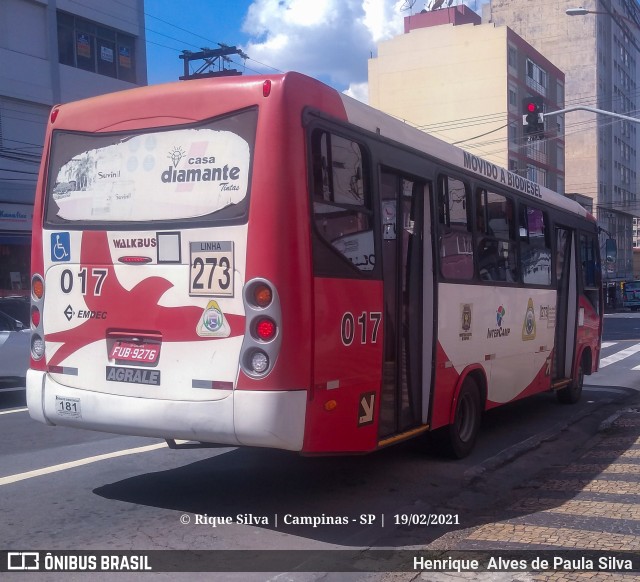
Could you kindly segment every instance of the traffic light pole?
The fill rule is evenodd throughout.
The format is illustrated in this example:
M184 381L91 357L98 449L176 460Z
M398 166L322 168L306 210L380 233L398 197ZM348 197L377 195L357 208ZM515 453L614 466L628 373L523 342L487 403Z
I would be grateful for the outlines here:
M640 123L640 118L636 118L620 114L591 107L585 106L576 106L564 109L550 112L546 112L542 115L546 117L570 112L580 110L588 111L593 113L600 114L636 123Z

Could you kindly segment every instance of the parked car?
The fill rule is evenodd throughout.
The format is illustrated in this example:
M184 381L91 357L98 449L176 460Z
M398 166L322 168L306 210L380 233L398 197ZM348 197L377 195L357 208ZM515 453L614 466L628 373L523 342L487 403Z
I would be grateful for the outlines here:
M20 321L1 311L0 312L0 377L25 377L30 362L29 358L30 346L30 327Z
M9 296L7 297L0 297L0 311L21 322L27 329L30 325L30 301L28 297L14 296Z

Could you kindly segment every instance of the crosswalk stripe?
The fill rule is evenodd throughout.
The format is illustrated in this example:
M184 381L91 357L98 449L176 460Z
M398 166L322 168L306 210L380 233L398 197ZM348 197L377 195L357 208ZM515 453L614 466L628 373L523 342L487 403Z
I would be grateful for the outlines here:
M617 342L602 342L601 347L603 349L611 346L616 345Z
M640 351L640 342L628 348L622 350L604 358L600 359L600 369L614 363L622 360Z

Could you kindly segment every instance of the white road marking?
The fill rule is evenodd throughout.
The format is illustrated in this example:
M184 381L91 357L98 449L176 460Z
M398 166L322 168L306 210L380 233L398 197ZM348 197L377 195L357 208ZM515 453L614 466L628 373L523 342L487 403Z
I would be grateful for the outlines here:
M28 408L24 407L26 408L12 409L13 410L0 411L0 415L15 413L19 412L23 412L28 411Z
M604 358L600 359L600 369L605 367L609 365L622 360L640 351L640 342L628 348L622 350Z
M147 452L168 447L165 442L151 445L113 452L77 460L30 471L0 478L0 486L6 485L32 478L61 471L105 460L125 456Z
M618 342L602 342L601 347L603 349L614 345Z

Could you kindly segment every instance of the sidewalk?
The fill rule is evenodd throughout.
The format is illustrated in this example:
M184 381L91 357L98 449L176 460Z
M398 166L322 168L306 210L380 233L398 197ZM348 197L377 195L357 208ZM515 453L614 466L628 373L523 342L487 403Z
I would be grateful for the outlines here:
M601 424L598 433L592 440L588 449L576 460L556 473L544 475L538 482L531 484L526 493L499 511L499 515L473 530L456 545L455 550L494 551L522 550L539 551L578 550L575 554L576 559L588 552L599 551L633 551L640 557L640 395ZM546 582L637 580L638 573L579 571L557 571L553 572L504 572L465 574L424 572L410 579L433 582L471 580L503 582L510 581L525 581Z

